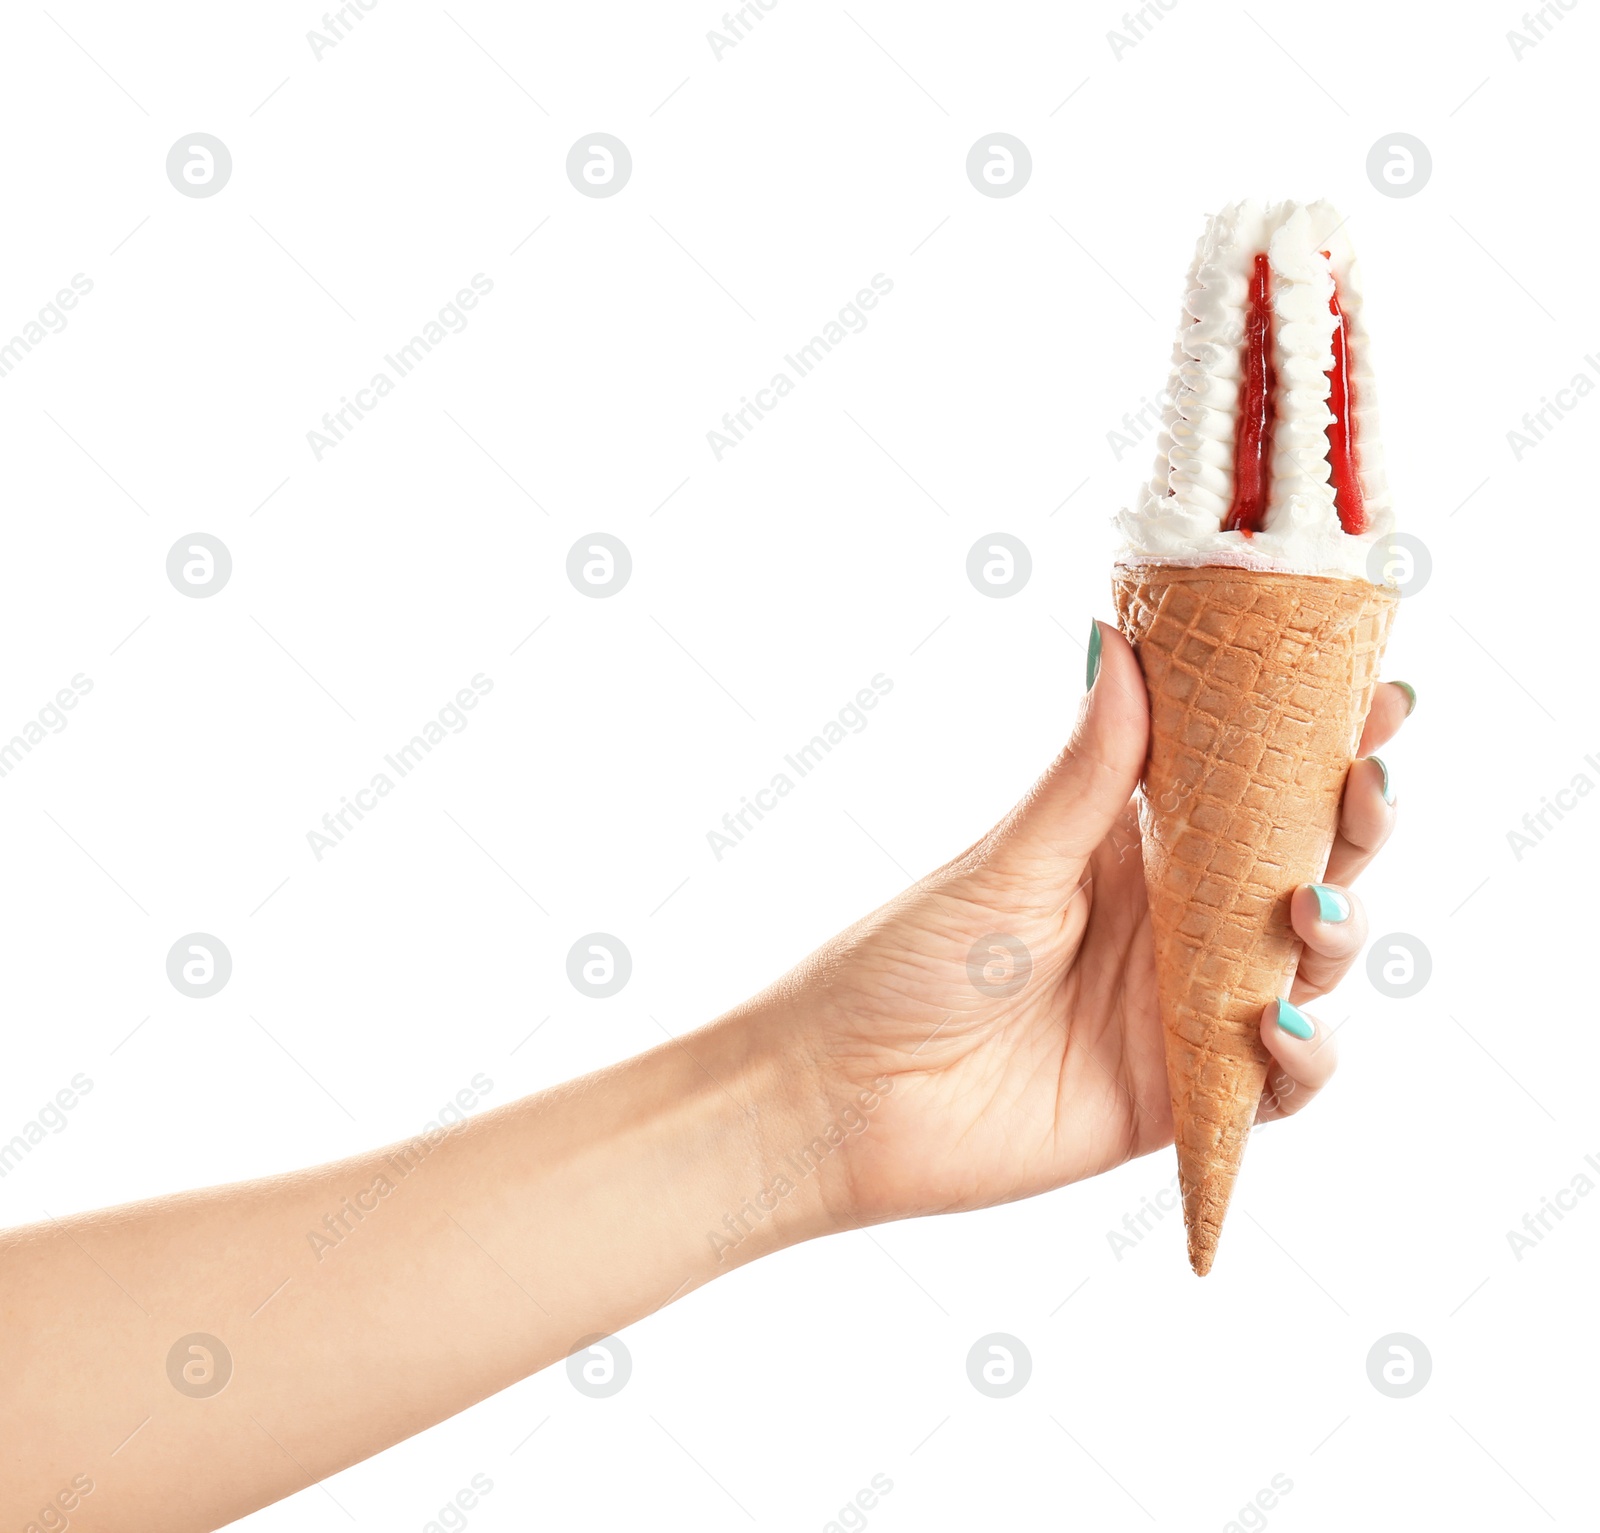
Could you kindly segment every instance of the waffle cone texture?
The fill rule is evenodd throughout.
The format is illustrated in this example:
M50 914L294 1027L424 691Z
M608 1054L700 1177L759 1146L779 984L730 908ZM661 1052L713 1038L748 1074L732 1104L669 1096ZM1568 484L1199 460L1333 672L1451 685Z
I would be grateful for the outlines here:
M1208 1273L1271 1059L1259 1037L1262 1008L1287 990L1301 949L1289 923L1289 900L1297 886L1322 878L1337 826L1343 785L1369 709L1397 602L1396 593L1363 581L1220 567L1148 564L1116 567L1113 584L1120 627L1138 654L1151 702L1150 745L1140 804L1140 821L1173 1120L1191 1266L1201 1276Z

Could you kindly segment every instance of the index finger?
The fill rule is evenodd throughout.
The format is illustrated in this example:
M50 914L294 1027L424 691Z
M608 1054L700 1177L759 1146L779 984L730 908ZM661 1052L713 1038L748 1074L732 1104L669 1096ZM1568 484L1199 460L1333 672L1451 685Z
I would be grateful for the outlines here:
M1409 684L1401 682L1384 682L1377 687L1357 752L1357 756L1371 755L1393 737L1416 706L1416 694Z

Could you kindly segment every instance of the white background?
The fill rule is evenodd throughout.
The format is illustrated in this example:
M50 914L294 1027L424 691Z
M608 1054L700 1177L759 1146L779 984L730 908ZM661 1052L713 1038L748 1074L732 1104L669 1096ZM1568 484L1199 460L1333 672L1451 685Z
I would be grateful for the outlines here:
M1185 268L1204 213L1240 195L1336 200L1364 259L1395 504L1433 556L1432 581L1403 604L1386 672L1416 685L1421 706L1390 754L1402 826L1363 888L1374 930L1422 939L1434 973L1417 997L1384 999L1360 968L1318 1010L1341 1030L1342 1075L1315 1111L1252 1144L1213 1277L1189 1274L1176 1212L1118 1260L1106 1234L1173 1176L1170 1152L1024 1205L835 1239L746 1268L631 1329L632 1383L603 1402L579 1396L559 1367L242 1524L261 1529L419 1528L478 1472L495 1482L471 1527L818 1528L877 1472L895 1482L871 1527L1221 1528L1278 1473L1294 1482L1269 1526L1528 1526L1585 1515L1592 1425L1573 1404L1599 1360L1591 1315L1600 1197L1587 1197L1518 1261L1506 1234L1600 1153L1592 1005L1573 957L1592 938L1594 797L1517 860L1506 834L1598 753L1586 576L1596 558L1592 397L1517 462L1505 434L1584 366L1596 249L1591 9L1515 57L1513 5L1177 6L1118 58L1116 7L778 6L717 61L710 5L377 7L317 62L312 6L61 4L7 17L5 337L82 271L94 292L0 384L0 451L6 467L0 737L18 730L79 672L94 690L0 785L9 958L0 1138L83 1071L94 1088L0 1188L6 1224L318 1162L411 1133L480 1071L496 1104L637 1051L718 1014L986 828L1056 751L1079 700L1089 616L1108 615L1109 520L1148 469L1146 447L1116 460L1106 434L1164 383ZM705 834L879 671L895 684L869 724L720 863ZM305 835L479 671L494 689L447 743L319 864ZM738 448L716 462L704 434L880 271L894 291ZM321 463L305 434L479 271L494 292ZM600 929L628 944L635 972L614 1000L579 997L563 968L572 941ZM1034 1359L1028 1388L994 1402L966 1382L967 1348L994 1330L1021 1337ZM568 146L599 130L630 146L633 179L609 200L581 197L564 175ZM193 930L223 939L235 971L212 1000L179 997L164 973L168 948ZM963 172L969 146L1001 130L1031 147L1032 180L1013 198L980 197ZM180 197L163 170L170 145L199 130L228 144L233 178L215 198ZM997 530L1027 543L1034 574L1020 595L989 600L965 576L968 547ZM165 576L167 549L196 530L228 545L234 574L216 597L187 600ZM1434 1360L1427 1388L1394 1401L1367 1382L1368 1348L1391 1331L1420 1337ZM1432 181L1413 198L1380 196L1364 170L1370 147L1399 130L1430 146ZM599 530L632 550L627 589L593 601L567 581L567 549Z

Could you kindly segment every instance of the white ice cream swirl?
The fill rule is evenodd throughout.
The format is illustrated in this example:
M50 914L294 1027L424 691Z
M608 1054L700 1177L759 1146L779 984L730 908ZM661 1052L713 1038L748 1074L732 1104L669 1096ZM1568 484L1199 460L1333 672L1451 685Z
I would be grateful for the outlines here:
M1384 473L1362 305L1361 275L1339 213L1327 202L1259 204L1242 201L1210 218L1190 269L1183 321L1177 337L1153 480L1116 520L1125 542L1119 561L1235 565L1333 576L1373 578L1375 545L1385 544L1395 525ZM1276 389L1269 500L1262 526L1251 535L1222 529L1232 502L1238 396L1252 273L1256 256L1264 251L1269 261ZM1344 533L1335 507L1328 430L1336 418L1328 405L1336 318L1330 307L1336 284L1345 330L1356 456L1366 515L1365 529L1357 535Z

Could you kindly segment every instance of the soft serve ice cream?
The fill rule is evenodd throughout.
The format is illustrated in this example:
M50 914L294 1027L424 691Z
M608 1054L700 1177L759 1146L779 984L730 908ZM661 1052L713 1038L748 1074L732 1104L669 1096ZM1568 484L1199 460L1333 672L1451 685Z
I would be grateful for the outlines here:
M1359 271L1341 216L1328 202L1235 203L1211 218L1196 250L1176 344L1153 481L1117 520L1125 542L1118 562L1232 566L1315 575L1373 579L1373 552L1395 530L1379 444Z
M1149 698L1149 740L1139 804L1141 846L1173 1124L1191 1266L1208 1272L1273 1058L1261 1031L1266 1008L1287 993L1302 949L1289 915L1295 890L1324 878L1351 766L1368 715L1401 591L1387 577L1396 535L1379 456L1359 280L1340 216L1327 204L1240 204L1210 220L1191 270L1154 482L1119 520L1126 542L1111 580L1121 630L1135 651Z

